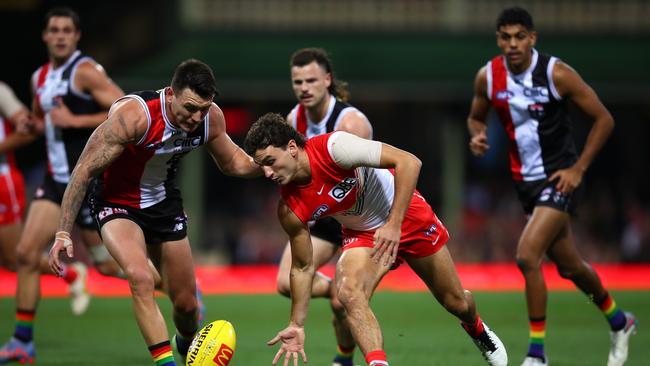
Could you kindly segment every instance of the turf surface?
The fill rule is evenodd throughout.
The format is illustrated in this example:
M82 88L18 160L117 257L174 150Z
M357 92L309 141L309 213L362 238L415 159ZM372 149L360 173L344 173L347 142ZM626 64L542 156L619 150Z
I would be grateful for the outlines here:
M152 365L148 354L133 318L129 298L94 298L88 312L79 318L71 315L67 299L45 298L36 317L37 365ZM445 312L428 293L403 293L381 292L375 295L372 305L382 325L386 348L391 365L425 366L433 365L485 365L477 350L453 317ZM605 365L609 345L608 328L602 315L579 292L552 292L549 297L546 350L553 366L572 365ZM276 295L223 295L204 297L208 308L207 319L227 319L235 325L238 341L236 353L231 365L236 366L270 365L276 349L268 347L264 343L284 327L288 318L289 301ZM499 335L506 345L512 365L519 365L527 349L528 330L523 294L515 292L477 292L475 295L482 317ZM319 299L312 302L307 327L307 353L310 365L329 366L336 348L330 323L331 315L326 301ZM650 322L650 292L616 291L614 295L617 302L629 310L635 312L640 321L640 331L632 340L628 365L650 365L650 331L645 328ZM12 299L0 298L0 339L5 340L13 333L14 303ZM164 314L169 319L170 311L169 300L160 296L159 303ZM365 365L358 350L355 356L358 364Z

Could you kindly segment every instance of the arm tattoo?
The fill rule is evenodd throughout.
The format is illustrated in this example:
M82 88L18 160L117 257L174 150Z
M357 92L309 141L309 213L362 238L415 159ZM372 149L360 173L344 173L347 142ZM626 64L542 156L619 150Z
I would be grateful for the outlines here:
M74 169L64 195L61 206L62 212L59 229L70 232L85 196L88 185L93 177L98 175L104 171L116 158L120 156L126 145L134 140L137 135L137 126L129 133L125 119L120 115L116 120L112 119L99 126L90 137Z

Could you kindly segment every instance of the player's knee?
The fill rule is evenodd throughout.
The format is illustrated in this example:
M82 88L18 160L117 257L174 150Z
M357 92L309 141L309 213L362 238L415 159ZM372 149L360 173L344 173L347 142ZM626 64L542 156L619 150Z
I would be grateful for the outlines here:
M345 314L345 309L343 304L339 300L337 296L333 296L335 297L330 297L330 305L333 312L335 316L339 318L344 316Z
M520 271L525 274L540 268L540 263L539 259L531 255L527 254L517 253L516 260L517 265Z
M197 310L198 305L195 293L188 291L184 291L173 298L173 303L174 311L178 314L190 316L190 315L194 315Z
M152 296L155 289L154 279L151 271L147 268L134 268L137 266L128 266L125 271L132 293L136 296Z
M291 291L289 282L287 281L279 280L278 278L277 285L277 292L281 295L286 297L289 298L291 297Z
M339 302L343 305L344 309L348 309L356 305L365 301L365 297L363 293L359 287L354 285L351 281L342 281L341 285L338 286L338 290L337 295Z
M14 266L26 267L34 269L38 268L39 264L40 264L41 252L33 250L32 247L19 242L19 243L16 249L16 258Z

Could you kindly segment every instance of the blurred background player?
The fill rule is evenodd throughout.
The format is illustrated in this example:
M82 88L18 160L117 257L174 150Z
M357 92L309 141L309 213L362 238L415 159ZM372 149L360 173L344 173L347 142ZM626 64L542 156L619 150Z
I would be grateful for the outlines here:
M290 60L292 87L298 103L287 116L287 122L308 138L335 131L345 131L367 139L372 139L372 126L364 114L347 103L349 95L345 83L335 78L332 64L325 50L318 48L306 48L295 51ZM317 272L312 287L312 297L329 297L334 316L333 323L338 344L337 353L333 362L333 366L352 366L355 345L354 340L346 323L344 309L337 299L331 279L321 272ZM312 237L314 264L317 269L329 262L340 250L342 244L341 225L332 218L325 218L314 221L309 230ZM277 284L278 290L282 295L290 297L291 246L287 242L279 266Z
M575 215L577 200L583 187L582 180L585 172L610 135L615 121L597 96L573 68L556 58L535 50L537 36L531 15L523 8L513 7L503 10L497 21L497 44L503 54L492 59L476 76L470 114L467 121L471 138L469 146L474 155L483 156L489 148L487 136L487 120L489 108L493 107L508 135L511 144L510 155L511 172L520 200L529 219L518 243L516 260L524 279L530 326L530 340L528 353L523 363L525 366L549 364L544 349L547 291L541 267L545 253L556 265L560 275L570 280L598 306L611 326L611 346L608 358L608 366L622 365L627 358L629 338L636 328L634 315L622 311L602 284L598 274L582 258L577 251L571 227L571 215ZM582 153L577 154L567 110L569 100L594 121Z
M342 131L321 135L308 140L285 122L279 114L268 113L253 124L245 139L245 149L264 170L265 176L281 186L282 197L278 205L278 219L290 239L292 256L291 281L292 302L289 326L277 334L268 344L282 343L273 361L275 365L285 353L284 366L291 360L297 366L299 354L306 364L304 327L316 269L313 259L311 238L308 222L326 216L334 217L343 227L343 252L337 264L336 294L345 308L348 324L369 366L388 366L380 325L368 303L383 276L406 261L444 308L456 316L490 365L507 366L506 348L478 315L472 293L463 289L446 245L448 233L424 198L415 190L421 166L420 160L410 153L376 141L367 140Z
M16 124L26 124L31 115L26 107L21 103L9 86L0 81L0 265L11 271L16 271L16 246L19 241L25 205L24 183L22 174L16 164L13 150L29 143L34 140L34 135L27 133L14 133ZM49 268L41 267L46 273L50 272Z
M249 177L261 175L259 167L227 135L223 111L212 101L217 92L213 73L209 66L193 59L182 62L176 69L170 86L156 91L146 91L128 95L115 102L106 121L99 126L92 135L75 168L63 198L61 219L55 241L50 253L50 263L55 273L62 270L59 254L64 250L70 258L74 255L70 232L92 178L98 176L97 185L92 195L94 213L107 248L123 269L129 282L136 320L154 362L158 366L170 366L175 364L166 324L154 297L155 279L149 267L149 259L153 262L161 276L164 287L173 305L173 319L176 330L174 344L183 359L198 328L198 310L193 259L187 233L187 221L180 192L175 183L181 157L205 144L220 170L228 175Z
M72 170L93 129L104 120L113 101L122 96L124 92L111 81L100 65L76 49L81 35L79 16L69 8L56 8L47 13L42 38L47 47L49 62L37 69L32 77L33 111L37 121L22 128L44 133L47 145L48 170L43 182L36 191L17 248L16 326L14 336L0 351L0 363L16 360L23 362L33 360L34 355L33 334L33 323L40 296L40 274L39 267L43 253L54 237L61 212L60 204ZM87 309L90 298L86 289L87 268L80 261L68 266L64 265L60 274L70 285L73 313L79 315ZM81 238L89 245L91 254L100 262L110 262L110 258L102 247L89 207L85 204L76 220ZM97 267L102 271L117 273L120 269L113 263Z

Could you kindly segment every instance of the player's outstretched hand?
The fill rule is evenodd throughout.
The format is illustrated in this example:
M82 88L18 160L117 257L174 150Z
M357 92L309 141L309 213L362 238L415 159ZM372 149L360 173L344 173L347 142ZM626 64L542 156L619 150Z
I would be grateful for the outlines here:
M298 366L298 354L300 354L304 363L307 363L307 357L304 350L305 338L304 328L296 325L289 325L288 327L281 331L272 339L266 344L271 346L281 341L281 345L273 360L272 364L276 365L284 353L285 355L283 366L288 366L290 361L293 360L293 366Z
M71 238L69 233L64 231L60 231L56 233L56 234L54 243L49 253L49 263L50 267L56 275L60 277L63 269L60 262L59 258L61 252L65 251L68 257L72 258L74 254L73 245Z

